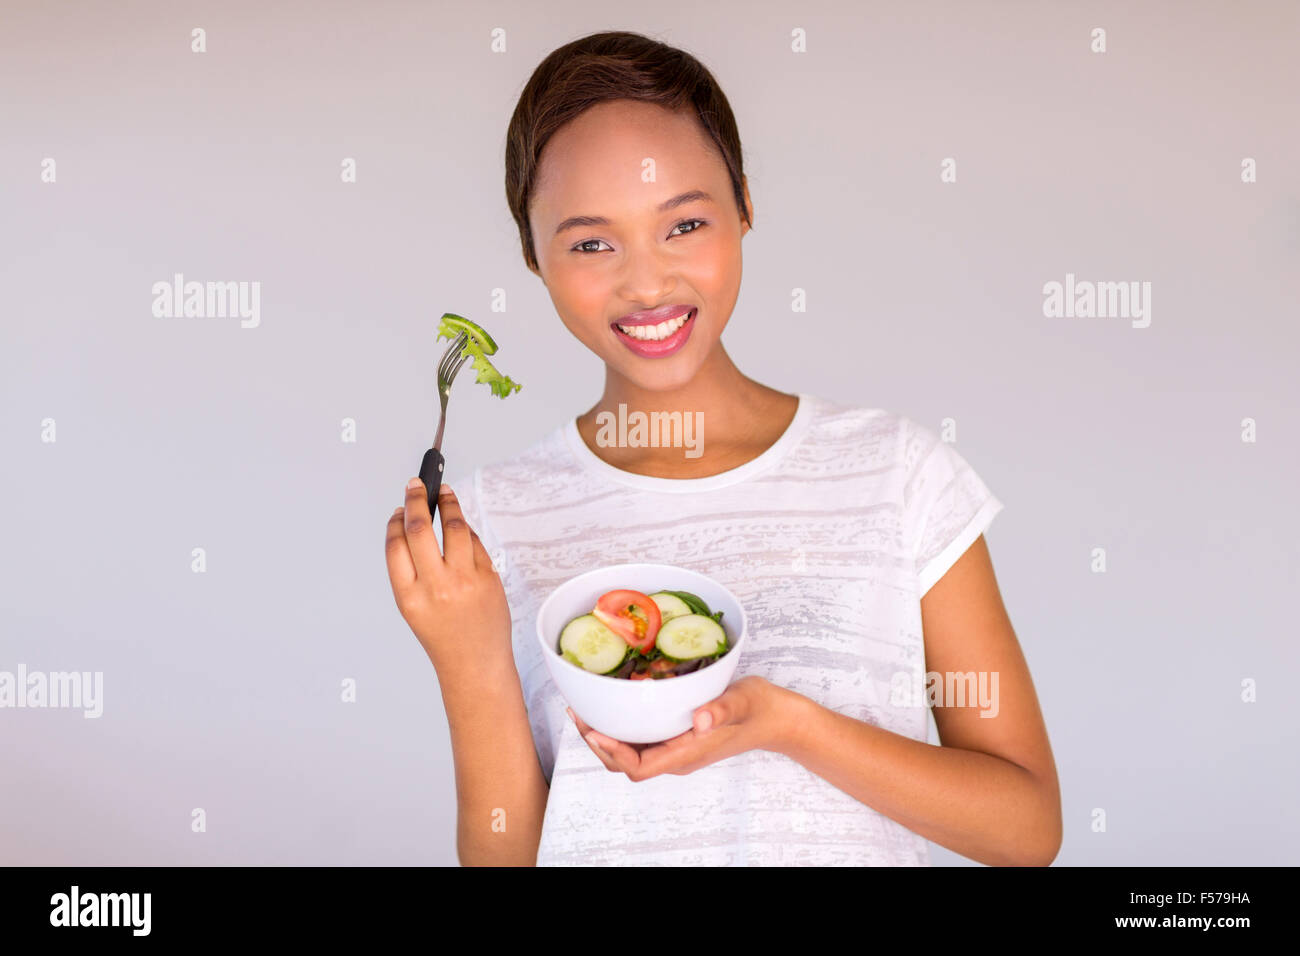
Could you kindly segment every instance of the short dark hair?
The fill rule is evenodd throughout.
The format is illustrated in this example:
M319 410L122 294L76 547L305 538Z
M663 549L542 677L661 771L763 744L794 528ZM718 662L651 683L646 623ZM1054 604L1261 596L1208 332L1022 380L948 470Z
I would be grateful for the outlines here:
M708 69L690 54L645 36L624 30L594 33L555 49L538 65L522 91L508 127L505 155L505 181L508 204L519 229L523 256L530 269L539 269L528 216L542 151L549 139L564 125L595 105L608 100L629 99L661 105L670 110L693 109L707 135L717 146L728 169L741 218L752 227L744 197L742 148L733 112L723 92Z

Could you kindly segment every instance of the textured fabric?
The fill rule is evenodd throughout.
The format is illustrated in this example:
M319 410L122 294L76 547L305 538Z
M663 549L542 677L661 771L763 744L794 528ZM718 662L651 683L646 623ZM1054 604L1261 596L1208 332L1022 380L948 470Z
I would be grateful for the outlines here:
M501 573L512 615L514 652L541 767L551 783L537 865L929 865L927 840L853 798L783 754L750 750L683 776L664 774L638 783L606 768L582 740L542 662L535 634L537 609L550 591L570 577L602 565L639 561L672 563L709 575L730 589L745 606L751 629L735 678L755 673L840 713L925 741L929 719L923 700L906 707L890 696L901 675L918 688L925 670L919 598L985 530L1002 506L960 455L932 431L896 414L801 395L797 415L780 439L759 457L730 471L700 479L658 479L625 472L602 462L583 442L572 418L515 458L486 465L450 483Z

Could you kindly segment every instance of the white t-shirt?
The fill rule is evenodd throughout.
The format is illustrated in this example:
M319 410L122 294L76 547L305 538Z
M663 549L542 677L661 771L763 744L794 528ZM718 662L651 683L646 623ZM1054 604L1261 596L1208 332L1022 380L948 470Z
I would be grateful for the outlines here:
M663 562L702 572L728 587L745 606L751 631L734 678L756 673L840 713L924 742L929 719L923 697L897 697L899 674L915 689L923 685L925 666L919 599L986 529L1003 506L959 454L930 430L890 411L842 405L802 393L797 413L785 433L759 457L721 474L692 480L640 476L603 463L582 441L573 418L514 458L485 465L449 483L501 574L512 616L514 653L538 755L550 787L537 865L930 865L926 839L852 797L782 753L758 750L741 753L685 775L663 774L637 783L605 767L582 739L540 657L535 614L550 591L569 578L599 566L627 562Z

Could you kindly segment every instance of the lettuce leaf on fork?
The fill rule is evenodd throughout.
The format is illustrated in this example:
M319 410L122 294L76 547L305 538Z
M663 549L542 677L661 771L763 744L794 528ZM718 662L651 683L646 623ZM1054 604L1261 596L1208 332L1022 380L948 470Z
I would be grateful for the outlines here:
M521 389L522 385L501 374L486 357L497 352L497 345L483 329L469 320L453 313L445 313L441 318L436 340L445 337L454 340L462 330L467 333L467 339L461 354L472 359L472 364L476 374L476 382L488 384L494 394L503 398Z

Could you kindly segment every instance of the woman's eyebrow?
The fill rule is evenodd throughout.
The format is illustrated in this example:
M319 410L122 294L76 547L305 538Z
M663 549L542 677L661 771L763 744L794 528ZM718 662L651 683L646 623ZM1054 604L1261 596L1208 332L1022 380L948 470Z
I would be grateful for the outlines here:
M696 201L715 201L709 194L701 190L696 189L683 193L664 202L658 208L658 212L664 212L685 204ZM555 232L556 236L568 229L581 226L592 226L597 225L606 226L611 223L607 218L599 216L573 216L565 219L560 223Z

